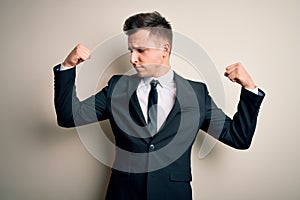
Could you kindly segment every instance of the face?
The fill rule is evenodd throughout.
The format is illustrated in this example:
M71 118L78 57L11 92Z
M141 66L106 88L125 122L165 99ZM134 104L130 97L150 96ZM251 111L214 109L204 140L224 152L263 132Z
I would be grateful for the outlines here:
M130 61L133 66L137 72L138 76L143 77L158 77L162 75L168 71L170 67L169 64L169 54L165 47L162 39L155 36L151 36L148 30L141 29L134 33L128 36L128 48L131 54L130 57Z

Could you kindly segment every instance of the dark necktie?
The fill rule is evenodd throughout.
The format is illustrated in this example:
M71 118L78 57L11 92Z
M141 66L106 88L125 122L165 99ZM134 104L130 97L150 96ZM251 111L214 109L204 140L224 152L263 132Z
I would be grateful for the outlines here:
M151 86L151 88L148 99L148 125L150 132L152 136L157 132L157 105L158 99L157 88L156 88L158 83L160 83L156 80L152 80L150 84Z

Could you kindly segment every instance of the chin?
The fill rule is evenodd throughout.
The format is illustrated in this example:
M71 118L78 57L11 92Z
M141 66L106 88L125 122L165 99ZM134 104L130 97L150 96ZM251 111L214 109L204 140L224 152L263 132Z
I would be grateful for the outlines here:
M140 78L144 78L149 76L145 76L147 75L141 73L137 73L137 74Z
M142 78L148 77L149 76L145 73L137 71L137 75Z

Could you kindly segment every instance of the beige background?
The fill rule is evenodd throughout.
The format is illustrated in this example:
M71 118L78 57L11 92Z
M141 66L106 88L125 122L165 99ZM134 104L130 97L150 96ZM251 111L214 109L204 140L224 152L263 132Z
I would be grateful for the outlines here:
M244 1L207 1L191 0L179 1L165 0L139 1L135 0L127 1L105 0L93 1L79 1L67 0L44 1L0 0L0 24L1 30L0 45L1 69L0 158L0 200L7 200L94 200L103 199L107 185L108 169L89 154L80 141L76 130L59 128L56 123L53 101L53 78L52 67L63 60L69 51L80 41L91 49L112 35L120 33L124 19L136 12L158 10L170 20L175 30L191 38L205 49L214 62L221 77L226 91L226 103L224 110L230 115L234 114L240 88L222 77L225 66L240 60L244 64L256 82L268 94L262 106L255 137L251 148L246 151L237 151L218 143L212 152L204 159L200 160L197 156L199 146L194 146L192 159L193 179L193 195L195 200L239 200L268 199L279 200L284 199L295 200L300 198L299 123L299 86L298 82L300 42L300 1L294 0Z

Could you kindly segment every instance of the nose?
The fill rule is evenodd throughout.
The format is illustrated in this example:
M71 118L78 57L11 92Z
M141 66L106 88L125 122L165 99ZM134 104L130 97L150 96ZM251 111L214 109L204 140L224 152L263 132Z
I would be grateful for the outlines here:
M130 63L134 65L137 64L138 60L138 56L136 52L134 51L132 51L130 57Z

